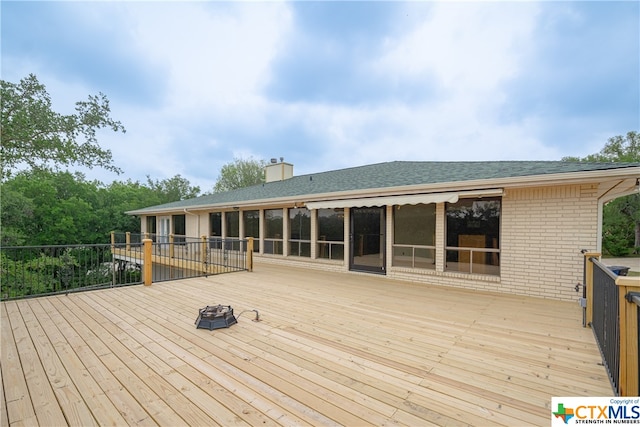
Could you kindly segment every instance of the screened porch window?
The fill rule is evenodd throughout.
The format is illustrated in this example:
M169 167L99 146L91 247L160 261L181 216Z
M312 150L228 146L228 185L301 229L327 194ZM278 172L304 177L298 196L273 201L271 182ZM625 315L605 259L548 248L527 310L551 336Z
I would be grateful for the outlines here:
M146 232L148 235L152 240L154 242L156 241L157 225L157 217L155 216L147 216L146 221Z
M283 255L283 209L265 209L264 230L264 244L263 253L268 254L274 254Z
M310 257L311 241L311 215L309 210L305 208L295 208L289 210L289 255L297 256Z
M173 215L172 218L174 239L174 243L184 243L186 239L186 227L185 214L179 215Z
M213 212L209 214L210 228L210 248L220 249L222 246L222 212Z
M334 209L317 209L317 216L318 237L317 244L317 258L331 259L340 260L344 260L344 209L340 208Z
M461 199L456 203L447 203L446 208L446 270L470 273L496 275L500 275L500 232L501 198L477 198L475 199Z
M392 263L393 266L428 269L435 269L435 228L436 219L435 204L404 205L394 205L394 237Z
M225 248L227 249L240 250L239 233L239 223L240 215L239 211L230 211L225 213L226 234L225 237Z
M244 234L246 238L250 237L254 237L254 244L253 248L254 252L259 252L259 210L250 210L248 211L243 211Z

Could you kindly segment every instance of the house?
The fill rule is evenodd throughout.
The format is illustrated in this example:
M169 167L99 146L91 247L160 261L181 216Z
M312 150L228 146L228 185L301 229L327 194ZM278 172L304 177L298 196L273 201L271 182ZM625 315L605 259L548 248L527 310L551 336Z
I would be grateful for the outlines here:
M317 269L379 274L392 278L432 284L565 300L576 300L575 284L582 280L583 259L579 250L601 251L602 206L612 199L637 192L640 175L640 163L586 163L550 161L439 162L395 161L298 176L293 175L293 165L277 160L266 167L264 184L141 209L128 212L141 218L141 230L163 238L170 234L237 239L253 237L255 262L296 265Z

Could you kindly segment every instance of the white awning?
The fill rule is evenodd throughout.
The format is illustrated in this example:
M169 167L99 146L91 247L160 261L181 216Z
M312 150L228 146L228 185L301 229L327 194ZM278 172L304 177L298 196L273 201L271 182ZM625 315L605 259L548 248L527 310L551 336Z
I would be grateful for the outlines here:
M439 203L445 202L456 203L460 197L482 197L502 195L502 189L485 190L460 192L431 193L423 194L371 197L363 198L341 199L311 202L307 202L305 206L309 209L340 208L365 207L396 205L409 205Z

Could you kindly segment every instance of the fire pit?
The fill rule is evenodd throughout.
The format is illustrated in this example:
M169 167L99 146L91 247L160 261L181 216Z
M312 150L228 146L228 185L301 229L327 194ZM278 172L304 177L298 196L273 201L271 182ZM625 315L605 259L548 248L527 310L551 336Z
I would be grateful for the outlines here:
M207 306L199 310L199 314L195 323L199 329L200 328L212 330L222 328L227 328L238 322L234 315L231 306L215 305L217 306Z

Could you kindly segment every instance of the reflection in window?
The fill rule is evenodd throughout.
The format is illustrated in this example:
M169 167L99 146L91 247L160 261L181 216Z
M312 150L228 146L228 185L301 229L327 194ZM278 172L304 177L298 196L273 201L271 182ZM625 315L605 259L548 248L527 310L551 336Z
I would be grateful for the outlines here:
M251 210L243 212L244 231L245 238L254 237L254 252L259 252L259 210Z
M435 269L435 225L436 219L435 204L420 205L394 205L394 237L392 265L405 267L431 269Z
M289 209L289 255L298 256L310 257L311 239L311 220L310 211L305 208L295 208L293 209Z
M209 214L210 230L210 237L209 242L210 248L220 249L222 246L222 212L213 212Z
M263 253L268 254L276 254L283 255L283 239L282 235L283 231L283 209L268 209L264 211L265 215L264 224L264 236L265 234Z
M225 248L229 249L240 250L239 233L239 211L231 211L225 213L226 232L225 239Z
M179 215L173 215L172 218L174 239L174 243L184 243L186 239L185 240L186 234L186 222L184 213Z
M152 240L154 243L156 240L156 216L147 216L146 221L146 232Z
M455 203L446 203L446 270L481 274L500 275L500 224L501 198L479 198L477 199L462 199Z
M317 258L344 260L344 209L320 209L316 212L318 216L317 221L318 232L317 249Z

